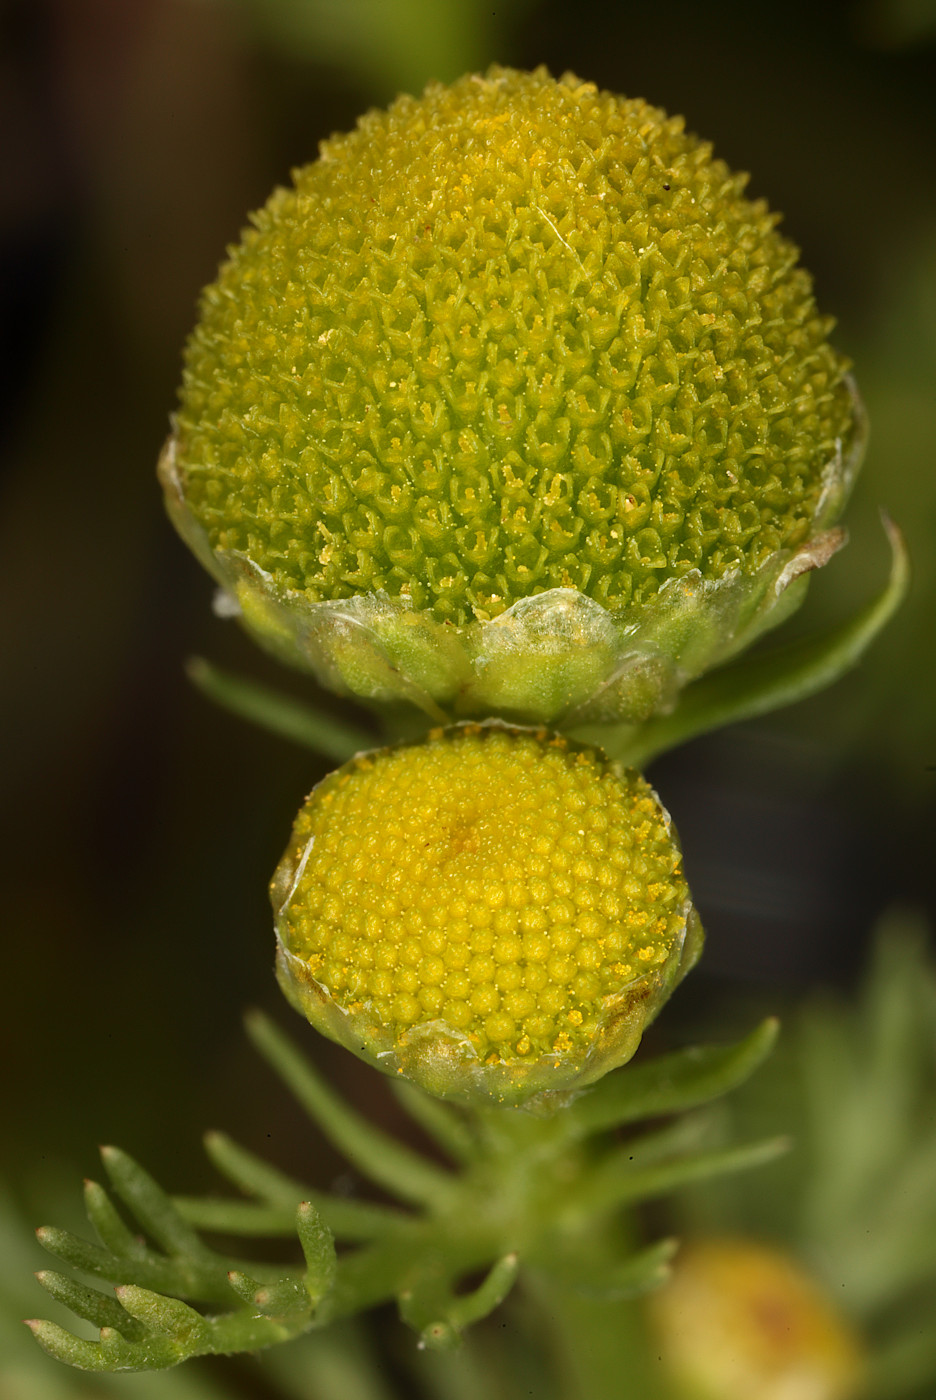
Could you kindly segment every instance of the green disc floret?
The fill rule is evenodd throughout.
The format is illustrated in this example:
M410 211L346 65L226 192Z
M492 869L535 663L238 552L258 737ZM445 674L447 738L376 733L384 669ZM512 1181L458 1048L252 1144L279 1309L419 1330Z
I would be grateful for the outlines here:
M495 1098L523 1098L540 1089L589 1080L630 1056L665 993L697 953L698 933L670 821L647 783L634 772L614 768L597 750L580 748L548 732L468 725L432 732L425 742L361 756L317 786L302 810L272 888L280 943L280 972L287 994L325 1031L387 1069L399 1069L439 1092L462 1093L469 1084Z

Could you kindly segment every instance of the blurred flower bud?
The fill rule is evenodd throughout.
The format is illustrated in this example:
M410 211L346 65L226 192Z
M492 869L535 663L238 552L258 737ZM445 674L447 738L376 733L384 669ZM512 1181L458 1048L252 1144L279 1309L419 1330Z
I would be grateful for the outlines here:
M834 526L860 460L863 434L860 406L793 246L776 231L777 219L680 119L577 80L494 68L364 116L355 131L323 142L320 157L272 195L202 298L201 318L188 344L180 407L159 468L173 520L257 640L334 688L374 700L410 699L437 718L495 713L522 721L641 719L672 705L682 685L783 619L802 599L807 571L825 562L845 538Z
M278 938L278 975L288 999L321 1031L385 1072L401 1073L436 1095L515 1105L542 1094L583 1087L632 1056L644 1029L700 952L702 933L681 868L680 851L668 816L642 777L548 731L519 730L492 723L433 731L424 741L362 755L325 779L305 802L271 888Z
M860 1392L864 1357L857 1337L808 1274L786 1254L748 1241L723 1239L694 1243L678 1256L671 1281L649 1300L664 1363L676 1382L676 1394L686 1400L848 1400Z

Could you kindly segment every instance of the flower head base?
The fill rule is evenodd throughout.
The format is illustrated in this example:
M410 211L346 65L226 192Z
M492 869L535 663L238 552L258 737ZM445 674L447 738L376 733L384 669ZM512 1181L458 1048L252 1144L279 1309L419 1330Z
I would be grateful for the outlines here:
M276 191L203 298L201 320L189 342L181 404L160 471L175 524L240 608L246 626L270 648L334 686L374 699L410 698L437 716L497 713L538 723L569 715L639 719L670 704L680 686L785 616L803 595L797 577L826 559L841 539L828 529L841 511L861 450L860 411L793 246L776 232L776 219L679 119L572 78L494 69L368 114L352 133L323 142L320 159L296 172L294 189Z
M549 732L470 724L432 732L425 741L360 756L318 785L301 811L272 887L279 943L278 971L286 996L322 1031L385 1071L402 1073L434 1094L517 1105L537 1095L585 1086L632 1055L646 1025L699 953L702 939L669 820L649 786L635 772L616 770L597 750L580 748Z

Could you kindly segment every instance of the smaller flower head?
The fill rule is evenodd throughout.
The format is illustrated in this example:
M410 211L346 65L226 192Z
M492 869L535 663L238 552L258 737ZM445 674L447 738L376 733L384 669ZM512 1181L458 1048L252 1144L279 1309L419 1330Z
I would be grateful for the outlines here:
M680 851L666 811L640 775L614 767L602 754L545 731L470 724L434 731L422 742L361 755L318 785L302 809L271 887L279 939L278 972L286 996L317 1028L385 1071L401 1073L438 1095L517 1104L551 1091L582 1087L631 1057L648 1022L698 955L702 934L681 869Z
M717 1239L691 1244L679 1258L671 1281L650 1300L663 1360L677 1384L675 1394L688 1400L848 1400L860 1392L863 1366L860 1342L811 1277L793 1259L773 1249L746 1240Z

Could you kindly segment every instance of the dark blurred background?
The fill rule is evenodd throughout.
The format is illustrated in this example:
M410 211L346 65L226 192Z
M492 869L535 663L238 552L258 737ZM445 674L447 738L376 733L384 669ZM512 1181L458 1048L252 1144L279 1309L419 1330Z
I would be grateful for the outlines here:
M565 70L679 112L779 210L815 277L820 305L838 317L837 343L853 358L872 421L871 451L849 515L853 544L817 580L795 627L803 631L841 621L883 586L889 556L876 511L885 504L907 533L915 570L912 597L862 667L824 696L669 754L650 774L677 823L710 941L706 959L665 1017L667 1038L737 997L780 1005L817 981L850 984L880 911L898 901L932 912L936 790L936 5L920 0L868 3L586 0L9 0L0 5L0 118L6 146L0 193L5 356L0 421L0 669L3 921L0 1174L40 1219L65 1180L95 1170L95 1144L114 1139L148 1163L172 1190L205 1189L212 1181L198 1144L204 1126L223 1127L297 1171L310 1150L303 1129L242 1040L241 1009L259 1003L301 1031L275 991L266 886L300 801L326 765L212 708L185 680L182 663L193 653L304 695L309 683L275 668L234 627L211 616L211 585L165 521L153 473L199 291L252 208L366 107L492 61ZM367 1094L370 1074L309 1033L305 1038L340 1083ZM340 1167L326 1153L307 1170L324 1184Z

